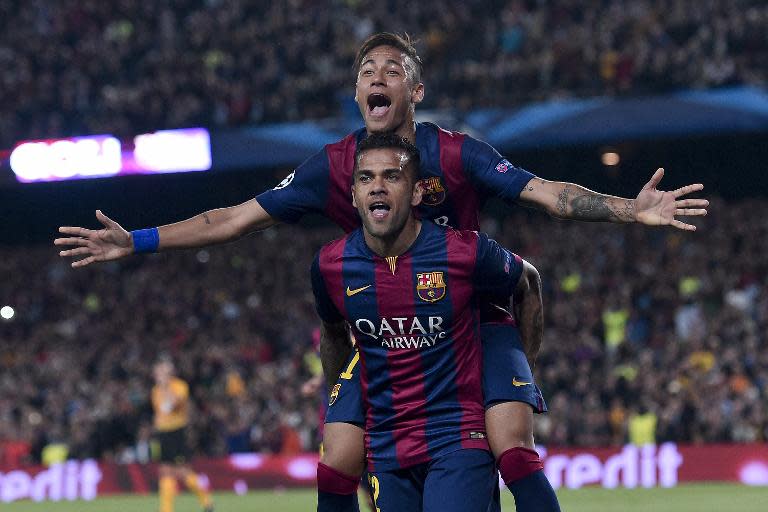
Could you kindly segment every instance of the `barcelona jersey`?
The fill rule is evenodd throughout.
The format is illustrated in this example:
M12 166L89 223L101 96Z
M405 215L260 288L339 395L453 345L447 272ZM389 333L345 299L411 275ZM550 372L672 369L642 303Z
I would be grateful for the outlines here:
M487 198L497 197L509 203L516 201L522 190L535 175L511 164L489 145L463 133L447 131L431 123L416 123L416 143L421 156L420 181L424 197L418 208L420 218L460 229L479 230L479 212ZM328 145L301 165L276 187L257 196L258 203L274 218L284 222L295 222L308 213L317 213L326 217L348 232L360 226L358 213L351 203L351 189L357 144L366 136L366 129L359 129L338 142Z
M480 296L486 294L511 296L523 270L522 260L482 234L472 231L459 231L423 221L417 239L405 253L397 257L383 258L372 252L365 243L362 230L358 229L322 248L312 265L312 284L319 316L327 323L348 322L358 343L360 354L360 376L365 414L366 448L370 471L384 471L414 466L460 449L470 448L489 449L485 438L484 409L481 381Z

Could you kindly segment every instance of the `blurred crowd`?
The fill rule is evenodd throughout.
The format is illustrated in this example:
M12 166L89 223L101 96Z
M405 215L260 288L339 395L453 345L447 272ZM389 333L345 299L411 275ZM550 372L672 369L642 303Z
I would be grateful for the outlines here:
M766 85L768 75L768 5L762 0L483 0L429 2L342 0L291 0L283 2L232 0L177 0L170 2L75 0L0 0L0 125L0 148L7 148L14 140L91 133L111 133L124 136L161 128L200 125L213 127L316 118L352 112L353 57L359 44L371 33L382 30L408 32L419 40L417 46L425 62L426 107L457 108L508 106L554 97L653 93L683 88L707 88L740 83Z
M0 302L13 308L0 311L0 465L46 461L46 450L70 457L96 457L123 462L144 461L151 457L151 410L149 402L152 362L165 353L175 360L179 375L190 383L193 408L190 436L197 454L212 456L247 451L289 454L317 448L320 395L302 396L301 387L319 370L315 349L317 321L310 290L309 269L314 251L339 233L333 229L280 226L225 247L140 257L73 271L52 246L2 249ZM543 276L546 335L535 373L552 412L536 419L537 442L552 445L602 446L674 440L689 443L766 441L768 432L768 202L754 200L732 203L714 201L696 233L642 227L556 222L537 212L520 208L504 219L487 217L482 228L536 265Z

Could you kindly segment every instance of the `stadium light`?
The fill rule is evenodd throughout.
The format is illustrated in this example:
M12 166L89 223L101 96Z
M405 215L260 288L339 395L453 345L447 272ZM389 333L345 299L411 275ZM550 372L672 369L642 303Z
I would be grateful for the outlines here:
M619 164L620 160L620 155L615 152L604 152L601 158L603 165L608 166L615 166Z
M12 319L15 315L15 311L13 307L7 305L0 308L0 315L3 319L8 321Z

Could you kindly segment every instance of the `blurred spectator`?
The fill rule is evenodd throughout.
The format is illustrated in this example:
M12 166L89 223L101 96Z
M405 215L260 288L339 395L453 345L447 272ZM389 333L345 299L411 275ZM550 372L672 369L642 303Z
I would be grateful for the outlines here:
M339 114L353 92L352 60L357 46L372 32L382 30L407 31L422 40L418 45L426 64L428 91L424 107L467 108L517 105L523 102L567 96L656 93L681 88L716 87L740 83L765 85L768 78L768 5L762 0L701 1L697 0L598 2L507 0L481 0L414 2L398 0L387 2L324 0L296 0L289 2L226 0L181 0L170 2L71 0L1 0L0 5L0 68L0 148L7 148L14 140L91 133L111 133L122 136L168 127L237 125L325 117Z
M336 230L282 226L231 245L202 251L160 254L74 271L49 247L1 248L2 302L13 306L17 314L0 325L0 464L39 461L45 448L55 442L68 446L69 456L145 461L148 457L150 367L158 353L169 352L177 363L179 375L188 382L195 413L189 431L199 454L212 456L241 451L284 453L314 449L318 429L317 396L303 397L301 387L317 372L317 361L311 355L317 322L308 281L311 258L319 247L339 234ZM545 297L545 337L536 372L551 412L537 420L537 442L554 445L617 445L628 441L731 442L766 441L768 432L768 201L748 200L727 204L715 200L696 234L641 227L557 223L536 212L520 209L503 221L483 223L496 228L496 239L531 261L541 271ZM678 318L685 309L695 308L698 327ZM621 322L605 324L604 312L622 311ZM655 420L642 426L641 405L651 411ZM618 325L623 336L609 337L607 332Z

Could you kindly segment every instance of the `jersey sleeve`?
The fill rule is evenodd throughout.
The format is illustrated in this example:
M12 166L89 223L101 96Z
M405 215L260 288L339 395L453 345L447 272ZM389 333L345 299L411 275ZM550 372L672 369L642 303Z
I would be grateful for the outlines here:
M512 295L522 274L524 266L522 258L503 247L485 234L479 232L475 272L475 287L481 294L502 295L508 298Z
M324 210L330 176L330 171L327 153L325 148L304 162L275 187L260 194L255 198L271 217L287 223L296 223L307 213L320 213Z
M462 162L465 170L473 184L487 196L495 196L508 203L517 201L523 188L535 175L523 169L512 164L487 143L480 141L466 135L462 147Z
M338 323L344 319L333 302L327 290L326 284L321 272L319 258L319 253L314 260L311 269L311 279L313 292L315 299L315 304L316 310L321 320L327 323Z

